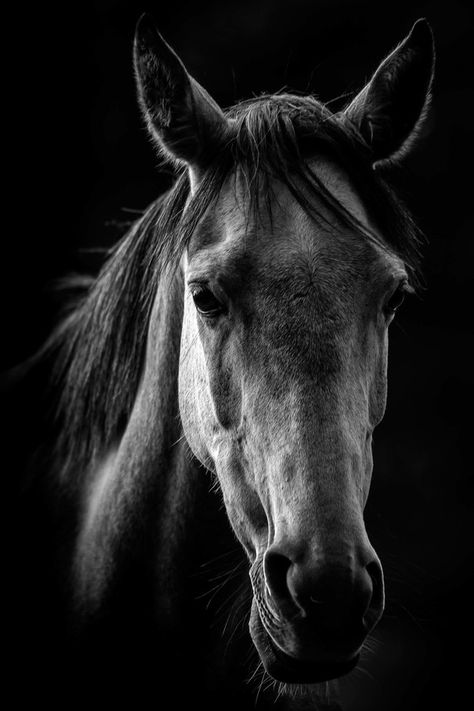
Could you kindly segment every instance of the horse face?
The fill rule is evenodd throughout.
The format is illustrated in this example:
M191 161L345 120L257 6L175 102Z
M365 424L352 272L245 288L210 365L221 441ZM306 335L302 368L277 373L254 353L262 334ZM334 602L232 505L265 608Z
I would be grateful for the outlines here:
M268 672L280 680L313 681L339 675L355 664L362 642L381 616L383 605L383 578L380 563L367 537L362 514L369 490L372 468L371 439L373 430L384 414L386 394L387 330L399 292L407 278L402 263L337 223L337 219L320 205L324 220L316 224L287 193L275 186L276 197L271 216L250 223L236 191L229 188L216 211L201 226L191 243L184 267L186 293L180 368L180 410L187 440L198 459L218 476L230 523L249 556L254 594L251 633ZM362 222L368 218L345 177L332 165L319 160L313 167L335 197Z
M288 194L274 186L272 216L262 214L252 223L245 206L245 194L237 177L221 193L220 201L197 229L183 261L185 300L180 370L180 410L186 437L196 457L218 477L230 521L249 558L254 595L250 631L267 671L277 679L299 682L325 680L346 673L355 663L364 638L382 614L383 582L380 563L368 540L362 517L372 471L371 434L384 412L386 392L387 326L406 278L403 265L341 225L330 213L318 224L310 219ZM232 140L232 123L190 74L145 16L138 24L135 42L135 65L140 103L148 126L162 154L188 166L192 190L196 190L213 161ZM433 42L428 23L419 20L405 40L381 63L372 79L341 115L363 141L374 166L403 157L413 143L425 114L433 71ZM368 221L345 175L320 160L314 168L328 188L361 221Z

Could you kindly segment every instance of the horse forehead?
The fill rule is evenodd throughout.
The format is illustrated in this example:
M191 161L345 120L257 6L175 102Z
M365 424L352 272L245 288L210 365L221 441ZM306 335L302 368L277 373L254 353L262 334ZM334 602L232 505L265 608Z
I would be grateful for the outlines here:
M366 239L343 223L318 195L305 195L306 199L313 202L322 219L316 220L306 212L285 184L275 180L268 195L261 191L258 196L260 209L249 210L248 184L238 175L229 178L214 209L204 219L193 240L188 251L193 267L191 271L201 276L217 277L228 283L239 283L242 277L257 267L260 272L270 277L292 271L294 280L312 275L326 276L328 284L337 284L337 276L345 282L351 279L351 274L365 276L374 263L385 259ZM317 158L309 165L329 192L359 223L375 232L364 206L349 178L339 166L327 159ZM267 210L269 197L271 210Z
M276 234L284 232L281 228L296 227L314 234L314 221L309 219L305 211L283 183L276 181L271 185L271 215L264 210L256 216L248 215L247 205L248 203L246 182L237 180L237 186L233 189L224 191L220 211L230 230L239 233L244 223L248 231L249 223L256 232ZM376 231L370 220L366 209L347 173L334 161L320 157L309 162L309 167L338 203L350 213L365 228ZM315 202L318 209L325 217L334 222L335 217L317 195L305 194L306 200ZM267 196L263 188L259 197L264 206Z
M260 264L274 267L276 263L285 264L311 264L330 262L333 268L338 263L342 268L345 262L360 261L366 263L376 256L373 249L361 236L354 237L354 230L344 227L326 204L317 196L306 195L308 199L313 201L322 218L317 221L307 213L284 184L276 182L272 185L271 202L271 212L264 209L255 214L250 214L246 202L244 188L226 191L214 219L220 223L220 247L218 251L227 267L238 269L240 264L246 264L249 258ZM311 162L311 167L330 193L358 222L371 231L376 232L370 222L367 211L347 175L334 163L324 158ZM264 206L266 195L260 195L261 201Z
M341 205L350 213L366 228L373 230L367 211L363 203L358 194L356 189L346 172L334 162L323 158L310 162L310 166L320 180L332 194Z

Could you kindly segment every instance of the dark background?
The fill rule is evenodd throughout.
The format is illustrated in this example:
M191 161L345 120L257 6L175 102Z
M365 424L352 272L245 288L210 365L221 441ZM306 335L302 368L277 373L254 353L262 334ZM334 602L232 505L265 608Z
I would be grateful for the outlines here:
M471 2L398 2L326 0L186 2L133 2L107 0L67 4L62 11L42 3L14 14L5 31L12 43L8 70L14 81L3 110L11 124L4 136L3 155L15 157L2 176L13 192L4 208L13 225L4 228L1 259L2 371L29 357L45 341L58 317L62 300L50 287L68 272L97 268L97 258L80 249L112 245L126 222L170 184L170 175L156 170L157 161L137 110L131 58L133 28L141 11L153 11L160 31L183 59L189 71L225 106L257 93L288 88L313 92L326 101L358 90L388 51L407 34L414 20L425 15L433 27L438 51L433 107L426 141L407 162L405 189L408 202L427 237L424 264L426 291L405 306L391 332L388 411L376 434L374 479L367 517L387 571L388 608L380 663L373 662L374 680L366 682L367 695L382 698L381 684L398 695L390 708L416 709L426 702L433 708L458 708L467 697L472 666L472 587L474 491L470 462L473 391L472 302L468 281L472 268L472 174L467 154L473 139L472 47L473 43ZM3 454L9 481L20 483L22 507L8 539L22 571L12 576L14 594L20 602L14 613L20 665L27 673L36 615L48 604L49 580L40 562L29 560L30 541L41 535L43 499L25 495L24 465L40 444L47 416L39 384L28 381L6 396ZM398 668L393 681L386 665ZM384 701L369 707L385 711Z

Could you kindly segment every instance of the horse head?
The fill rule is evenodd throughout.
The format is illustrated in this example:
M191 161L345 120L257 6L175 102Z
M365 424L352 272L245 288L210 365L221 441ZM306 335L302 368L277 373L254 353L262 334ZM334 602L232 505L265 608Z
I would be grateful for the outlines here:
M382 565L368 537L363 516L371 482L373 430L381 420L386 406L388 327L413 280L413 268L394 241L394 201L379 175L411 147L424 117L432 76L433 55L431 31L425 21L418 21L406 39L386 58L365 88L345 109L334 115L317 100L285 94L257 99L224 113L189 73L146 16L138 24L135 43L135 62L140 102L158 149L189 171L190 191L184 218L203 197L214 191L211 206L193 228L181 261L185 295L179 380L180 414L186 439L198 460L217 477L231 526L248 556L253 593L250 633L267 672L285 682L315 682L340 676L353 668L367 636L380 619L385 604Z

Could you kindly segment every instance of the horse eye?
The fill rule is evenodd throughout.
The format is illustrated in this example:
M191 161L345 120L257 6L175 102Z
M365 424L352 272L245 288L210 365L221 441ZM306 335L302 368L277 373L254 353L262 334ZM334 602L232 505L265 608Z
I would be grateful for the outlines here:
M211 291L207 287L201 286L195 286L192 291L192 296L197 310L203 315L209 317L218 315L222 312L223 308L221 304Z
M384 307L384 311L386 316L390 316L394 314L403 303L406 295L407 286L404 282L397 287L397 288L386 303Z

